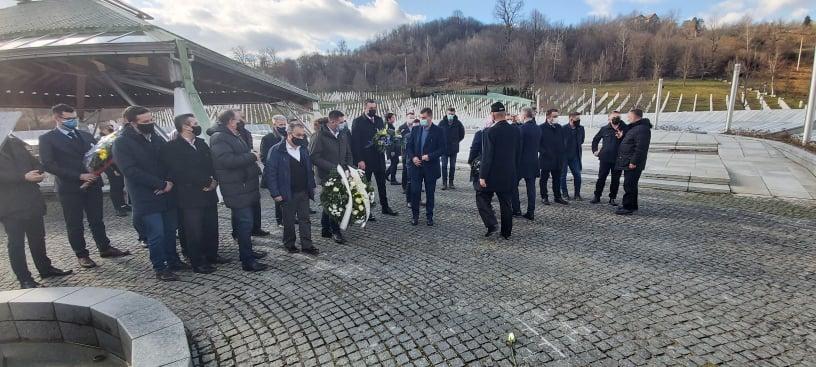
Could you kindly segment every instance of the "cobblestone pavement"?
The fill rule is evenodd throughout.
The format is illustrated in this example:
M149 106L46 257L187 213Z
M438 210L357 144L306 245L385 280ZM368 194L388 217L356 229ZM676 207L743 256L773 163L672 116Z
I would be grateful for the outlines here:
M320 365L385 366L512 366L511 350L503 343L507 331L515 332L518 366L642 365L816 365L816 203L643 190L640 214L632 217L614 216L610 207L582 202L567 206L538 207L536 222L517 221L512 241L485 238L475 208L473 192L463 179L456 191L438 191L436 227L410 226L399 187L389 186L390 198L402 215L393 219L381 216L367 230L355 229L348 232L349 245L336 245L320 237L317 223L312 230L322 254L317 258L287 254L280 244L281 231L273 227L271 237L254 240L258 248L270 250L271 271L253 274L242 272L235 261L211 275L183 274L181 282L159 284L151 274L146 250L138 248L128 218L107 217L108 230L115 244L135 251L135 256L124 259L98 259L100 268L80 271L69 249L58 204L51 200L47 222L49 250L57 265L78 271L71 277L43 282L49 286L89 285L130 289L165 302L187 325L193 355L198 366L315 366ZM222 254L237 259L237 248L229 238L227 210L220 210ZM0 289L17 288L4 250L0 256ZM270 200L264 198L265 224L273 223Z

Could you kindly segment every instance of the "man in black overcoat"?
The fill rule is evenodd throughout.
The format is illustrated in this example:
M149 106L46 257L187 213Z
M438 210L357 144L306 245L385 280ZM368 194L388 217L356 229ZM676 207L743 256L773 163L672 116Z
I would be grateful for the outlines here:
M497 222L492 205L492 199L494 194L498 197L501 215L501 236L505 239L509 239L512 233L512 193L518 182L517 177L517 169L521 155L519 129L509 124L506 120L505 106L500 101L491 105L491 113L495 124L482 134L483 146L479 176L479 184L480 190L477 196L477 205L481 217L487 229L486 237L491 236L496 230Z
M539 168L541 169L540 186L542 201L545 205L550 205L547 188L547 182L551 177L552 181L552 189L555 202L564 205L569 204L561 197L560 179L562 167L564 163L564 156L565 150L562 127L556 121L560 112L556 109L549 109L546 114L546 121L540 125L541 131L541 139L539 149Z
M373 175L376 180L376 185L383 214L393 216L399 214L390 208L386 191L386 175L385 156L384 152L380 151L374 142L374 138L377 131L386 128L382 118L377 115L377 102L370 99L365 101L365 114L355 119L352 124L352 137L351 142L352 154L357 165L360 169L364 170L366 179L370 182Z
M527 199L526 213L522 216L529 220L534 220L536 193L536 178L539 174L539 169L538 154L541 137L541 130L536 123L533 111L531 107L524 107L520 115L524 122L518 127L521 134L521 156L518 171L518 181L525 180ZM513 193L513 210L514 216L521 216L520 193L517 185Z

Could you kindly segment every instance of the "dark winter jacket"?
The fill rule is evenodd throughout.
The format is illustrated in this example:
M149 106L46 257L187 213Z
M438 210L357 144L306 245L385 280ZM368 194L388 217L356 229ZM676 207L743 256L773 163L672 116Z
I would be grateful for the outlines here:
M518 186L517 169L521 157L520 140L520 133L518 128L511 125L506 121L500 121L491 127L482 135L483 147L479 179L486 179L487 186L484 190L496 192L511 192L513 188Z
M448 155L457 154L460 149L459 145L465 136L465 130L463 125L456 115L452 121L449 120L447 114L439 123L439 127L441 127L445 135L447 144L446 153Z
M132 202L134 216L163 212L174 208L176 204L174 196L175 188L170 192L156 195L155 191L165 188L167 181L171 181L165 167L161 162L160 151L167 142L154 132L150 137L150 141L132 127L127 126L121 130L121 134L116 139L113 146L113 159L123 174L129 196Z
M25 219L44 216L46 212L46 204L41 194L39 185L25 180L25 174L33 170L42 170L42 164L27 150L25 142L13 136L9 136L0 151L0 221L11 218Z
M541 131L534 118L521 125L520 129L521 137L521 157L518 172L518 178L531 178L538 177L540 173L538 156L541 137Z
M196 137L194 142L195 149L182 137L178 137L164 145L161 151L162 163L167 168L170 179L174 184L174 191L178 200L178 207L183 208L202 208L216 205L218 201L216 190L208 191L202 190L210 185L215 175L210 147L206 143L203 139Z
M385 154L379 150L373 140L377 131L383 129L385 125L381 117L375 116L372 122L367 115L363 115L353 120L351 132L351 147L355 163L362 161L366 164L366 170L381 171L385 171Z
M76 142L56 128L40 136L38 148L41 162L45 171L55 176L57 191L61 193L75 193L81 191L83 182L79 178L80 174L89 173L84 163L84 155L92 148L96 141L90 133L76 129L75 132L79 135ZM87 190L101 190L103 181L98 179Z
M598 152L599 148L599 143L602 143L598 156L599 160L608 163L615 163L617 158L618 150L621 139L617 138L615 133L615 129L610 122L599 129L592 141L592 153ZM617 128L625 132L627 125L621 121Z
M285 128L282 128L282 131L277 128L273 128L273 132L267 134L262 138L260 148L261 159L264 163L268 155L270 148L286 138Z
M256 158L242 137L234 134L224 125L217 125L212 131L210 142L216 179L219 183L222 196L227 208L245 208L251 206L260 199L259 184L260 169L257 164Z
M543 170L560 170L564 163L564 147L563 128L557 123L550 124L546 122L540 125L542 134L539 149L539 168Z
M282 196L284 202L292 199L292 172L290 168L290 156L287 151L287 142L285 139L271 148L269 154L264 170L264 177L265 183L272 197ZM302 174L306 175L306 187L310 198L314 200L314 190L316 186L313 173L311 161L308 150L304 145L299 148L300 154L300 161L304 169Z
M616 165L618 169L624 169L629 170L628 165L632 164L636 165L635 170L642 170L645 168L651 136L651 131L652 125L649 119L644 118L628 125L628 127L619 145L618 154Z
M565 146L564 157L567 161L576 158L581 159L582 145L585 140L585 131L584 126L578 125L573 128L568 123L562 126L562 130L564 141L564 148Z
M336 137L334 135L326 125L322 125L319 132L313 137L310 147L310 158L315 167L320 184L324 184L332 172L336 172L337 165L350 166L354 166L350 143L350 135L345 131L341 130Z

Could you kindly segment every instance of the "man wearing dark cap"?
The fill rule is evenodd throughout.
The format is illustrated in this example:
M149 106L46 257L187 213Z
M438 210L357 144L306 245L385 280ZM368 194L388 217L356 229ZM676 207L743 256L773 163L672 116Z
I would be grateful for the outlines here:
M520 160L520 130L506 122L506 113L504 105L499 101L491 105L492 120L496 123L483 134L483 145L479 175L479 186L480 190L477 194L477 206L481 217L487 229L486 237L490 237L496 230L497 222L492 205L492 199L494 194L498 197L501 215L501 236L508 240L512 232L512 192L518 183L516 170Z

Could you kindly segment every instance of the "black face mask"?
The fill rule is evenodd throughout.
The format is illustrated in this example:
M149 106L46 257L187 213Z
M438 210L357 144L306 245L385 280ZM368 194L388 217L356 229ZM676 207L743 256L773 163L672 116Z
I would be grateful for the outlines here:
M154 122L149 124L136 124L136 127L139 132L146 135L151 134L155 131L155 126Z
M280 127L276 128L278 133L282 135L285 135L286 133L286 128L284 127Z
M245 123L244 121L240 121L237 123L237 127L240 129L243 129L245 127Z
M615 125L618 125L623 121L619 118L621 117L614 117L613 119L612 117L611 123Z
M192 133L196 136L197 136L201 135L202 131L202 127L200 126L193 126L192 129Z
M575 118L574 123L576 126L580 125L580 119L576 119Z
M373 110L368 110L367 115L370 117L375 117L377 113L377 110L375 109L371 109Z
M293 137L292 140L293 144L294 144L298 146L305 146L306 144L306 139Z

